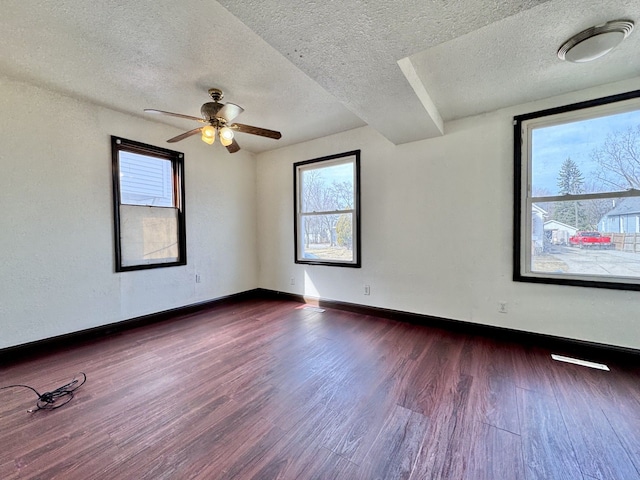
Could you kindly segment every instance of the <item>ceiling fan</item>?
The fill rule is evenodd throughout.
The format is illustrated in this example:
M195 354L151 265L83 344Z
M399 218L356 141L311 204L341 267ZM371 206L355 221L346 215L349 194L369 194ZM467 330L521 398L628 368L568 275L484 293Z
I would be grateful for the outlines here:
M169 143L177 142L196 134L200 133L203 141L209 144L213 144L217 135L230 153L234 153L241 150L234 137L234 132L246 133L276 139L281 139L281 132L238 123L230 123L245 110L241 107L232 103L219 103L224 95L221 89L212 88L207 91L213 100L202 105L201 110L202 118L176 113L153 109L145 109L144 112L165 115L194 120L207 125L190 130L168 140Z

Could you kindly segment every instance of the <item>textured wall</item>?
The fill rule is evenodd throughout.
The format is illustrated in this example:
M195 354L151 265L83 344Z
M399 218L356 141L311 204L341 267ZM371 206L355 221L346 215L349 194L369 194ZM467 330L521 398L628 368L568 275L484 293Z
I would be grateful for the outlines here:
M208 146L194 138L175 145L175 149L185 153L187 244L188 265L143 271L114 273L110 134L165 147L165 140L180 132L174 128L116 112L46 90L0 77L0 207L0 348L67 333L255 288L257 280L255 201L255 158L244 151L230 156L219 144ZM201 283L195 284L195 273L201 275Z
M638 88L638 79L625 83L538 102L446 124L444 137L396 146L368 127L258 155L258 221L260 270L258 283L264 288L535 332L640 349L640 325L637 320L638 292L520 283L512 282L513 149L512 126L513 115ZM296 265L293 261L293 223L292 162L361 148L362 230L362 269ZM499 301L507 301L508 314L497 313ZM364 284L371 286L371 296L364 296ZM290 277L295 277L295 286L290 285Z

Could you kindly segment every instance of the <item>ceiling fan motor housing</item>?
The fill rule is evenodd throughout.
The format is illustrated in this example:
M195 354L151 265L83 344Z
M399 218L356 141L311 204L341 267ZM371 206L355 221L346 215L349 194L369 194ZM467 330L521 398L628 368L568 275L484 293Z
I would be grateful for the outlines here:
M202 105L201 110L201 114L203 118L208 121L213 121L217 119L217 115L220 110L224 105L224 104L217 102L209 102Z

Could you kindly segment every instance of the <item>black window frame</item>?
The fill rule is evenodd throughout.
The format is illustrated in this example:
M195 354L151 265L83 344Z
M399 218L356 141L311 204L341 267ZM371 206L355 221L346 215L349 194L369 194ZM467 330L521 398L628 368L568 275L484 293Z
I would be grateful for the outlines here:
M361 150L355 150L293 163L294 225L294 262L298 264L356 268L361 268L362 263L361 246L361 209L360 194L361 190L360 171L360 164ZM301 212L300 214L301 203L299 197L299 177L300 167L304 167L315 164L328 163L327 167L337 160L354 156L354 201L352 227L354 234L353 249L354 247L354 260L351 262L343 262L336 260L318 259L301 257L299 237Z
M615 276L608 277L594 274L585 274L583 278L564 278L538 272L533 277L531 272L527 270L526 261L532 258L526 256L524 242L529 240L525 234L530 233L529 226L522 223L530 220L527 211L523 211L523 205L527 205L527 197L529 193L525 189L531 189L530 181L527 177L528 173L523 165L529 168L530 159L528 154L525 162L523 155L525 139L523 135L528 135L523 126L527 121L601 107L612 106L619 102L634 101L640 98L640 90L627 92L561 106L515 116L513 120L514 156L514 199L513 222L513 280L519 282L624 290L640 291L640 278L635 282L625 281ZM640 191L632 189L626 192L620 191L620 197L640 197ZM585 194L575 197L592 198L604 198L605 194ZM595 114L586 118L597 118ZM624 110L621 106L620 113Z
M114 226L115 268L115 272L123 272L187 265L186 228L185 205L184 153L127 139L117 136L111 136L112 156L112 176L113 198ZM174 207L177 211L177 229L178 257L176 261L127 265L122 265L121 219L120 210L121 202L120 179L120 166L119 155L121 151L147 156L170 161L172 166Z

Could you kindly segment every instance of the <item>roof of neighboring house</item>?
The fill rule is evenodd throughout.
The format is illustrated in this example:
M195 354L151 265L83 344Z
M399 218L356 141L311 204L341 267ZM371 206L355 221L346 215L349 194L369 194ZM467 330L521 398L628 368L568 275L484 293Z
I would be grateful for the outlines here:
M640 197L628 197L619 201L616 206L611 210L605 214L605 217L624 215L636 213L640 213Z
M532 203L532 211L536 213L538 213L543 216L545 216L549 213L548 212L534 203L533 205Z
M549 220L545 222L544 221L544 226L545 230L547 229L551 229L554 227L560 228L571 232L576 232L577 228L558 221L556 220Z

